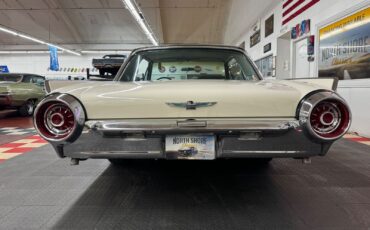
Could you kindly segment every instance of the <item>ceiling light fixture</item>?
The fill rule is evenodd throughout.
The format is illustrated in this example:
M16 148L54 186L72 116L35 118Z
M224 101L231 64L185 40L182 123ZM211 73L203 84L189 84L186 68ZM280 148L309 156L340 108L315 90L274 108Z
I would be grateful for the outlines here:
M83 54L119 54L128 55L133 50L81 50L80 52ZM46 50L0 50L0 55L3 54L47 54L50 52ZM63 51L59 50L58 53L60 53Z
M16 36L41 44L57 48L58 49L66 52L69 53L80 56L81 54L81 53L59 46L55 44L50 43L39 39L16 31L5 27L1 25L0 26L0 31Z
M137 5L135 0L122 0L122 1L131 14L135 19L138 23L148 38L154 46L158 46L158 41L148 24L145 19L140 9Z

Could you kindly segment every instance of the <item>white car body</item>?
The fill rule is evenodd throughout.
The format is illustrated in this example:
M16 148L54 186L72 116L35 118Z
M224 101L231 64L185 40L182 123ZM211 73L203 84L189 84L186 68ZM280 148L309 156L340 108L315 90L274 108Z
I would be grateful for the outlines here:
M346 103L335 91L337 80L333 79L263 80L259 75L257 80L197 80L175 81L142 81L120 82L119 77L136 55L155 50L190 49L224 50L244 54L241 49L221 46L172 46L166 47L147 48L135 50L127 59L113 82L83 82L51 81L47 82L48 95L36 110L35 125L41 136L53 144L59 156L76 159L99 158L167 158L164 140L167 135L211 134L216 137L215 158L246 157L306 157L318 155L325 155L333 141L337 140L348 130L350 123L350 112ZM74 117L73 126L68 134L60 134L57 127L66 120L57 111L49 113L46 106L55 103L64 103L66 113L70 110ZM319 104L328 110L317 115L320 122L324 122L322 128L319 123L315 130L311 114ZM334 130L334 125L340 126L340 130ZM51 133L47 130L51 127Z

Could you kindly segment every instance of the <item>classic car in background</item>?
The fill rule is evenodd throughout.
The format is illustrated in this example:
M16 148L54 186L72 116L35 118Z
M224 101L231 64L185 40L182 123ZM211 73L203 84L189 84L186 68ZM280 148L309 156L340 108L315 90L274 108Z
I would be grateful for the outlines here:
M99 59L93 59L92 61L92 65L99 70L99 75L103 77L110 78L114 78L119 69L123 63L127 56L125 55L113 54L108 55L103 56L103 58Z
M19 73L0 73L0 108L3 109L10 108L17 109L21 116L31 116L37 103L45 96L44 86L45 78L41 76L33 74Z
M165 46L134 50L120 70L113 82L84 82L77 84L73 82L46 82L48 94L37 106L34 118L35 127L41 136L52 144L60 157L71 157L73 163L90 158L106 158L115 163L124 158L174 159L166 154L175 151L179 152L180 159L186 159L183 146L191 146L198 151L191 151L191 159L242 158L261 158L268 162L271 158L280 157L308 158L312 156L325 155L334 141L342 137L349 128L351 121L350 111L345 101L335 92L337 79L263 80L253 64L241 48L222 46Z

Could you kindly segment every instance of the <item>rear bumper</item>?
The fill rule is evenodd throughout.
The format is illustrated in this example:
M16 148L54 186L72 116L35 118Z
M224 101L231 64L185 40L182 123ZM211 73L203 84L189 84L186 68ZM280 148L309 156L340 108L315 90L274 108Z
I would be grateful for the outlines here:
M303 130L298 121L294 119L273 119L269 120L249 119L218 119L196 120L166 119L140 119L142 120L94 121L87 121L81 135L72 143L52 143L57 152L60 157L68 157L84 159L91 158L142 158L167 159L165 148L165 136L168 134L192 134L197 133L212 134L216 136L216 158L246 158L269 157L306 157L326 154L332 142L321 142L313 138Z

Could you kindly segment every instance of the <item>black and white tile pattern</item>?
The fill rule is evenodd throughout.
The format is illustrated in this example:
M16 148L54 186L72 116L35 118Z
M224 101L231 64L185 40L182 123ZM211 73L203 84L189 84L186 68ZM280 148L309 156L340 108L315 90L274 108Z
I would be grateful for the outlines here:
M9 127L2 127L4 128L0 128L0 135L19 135L32 134L36 133L35 129L33 128L27 128Z

